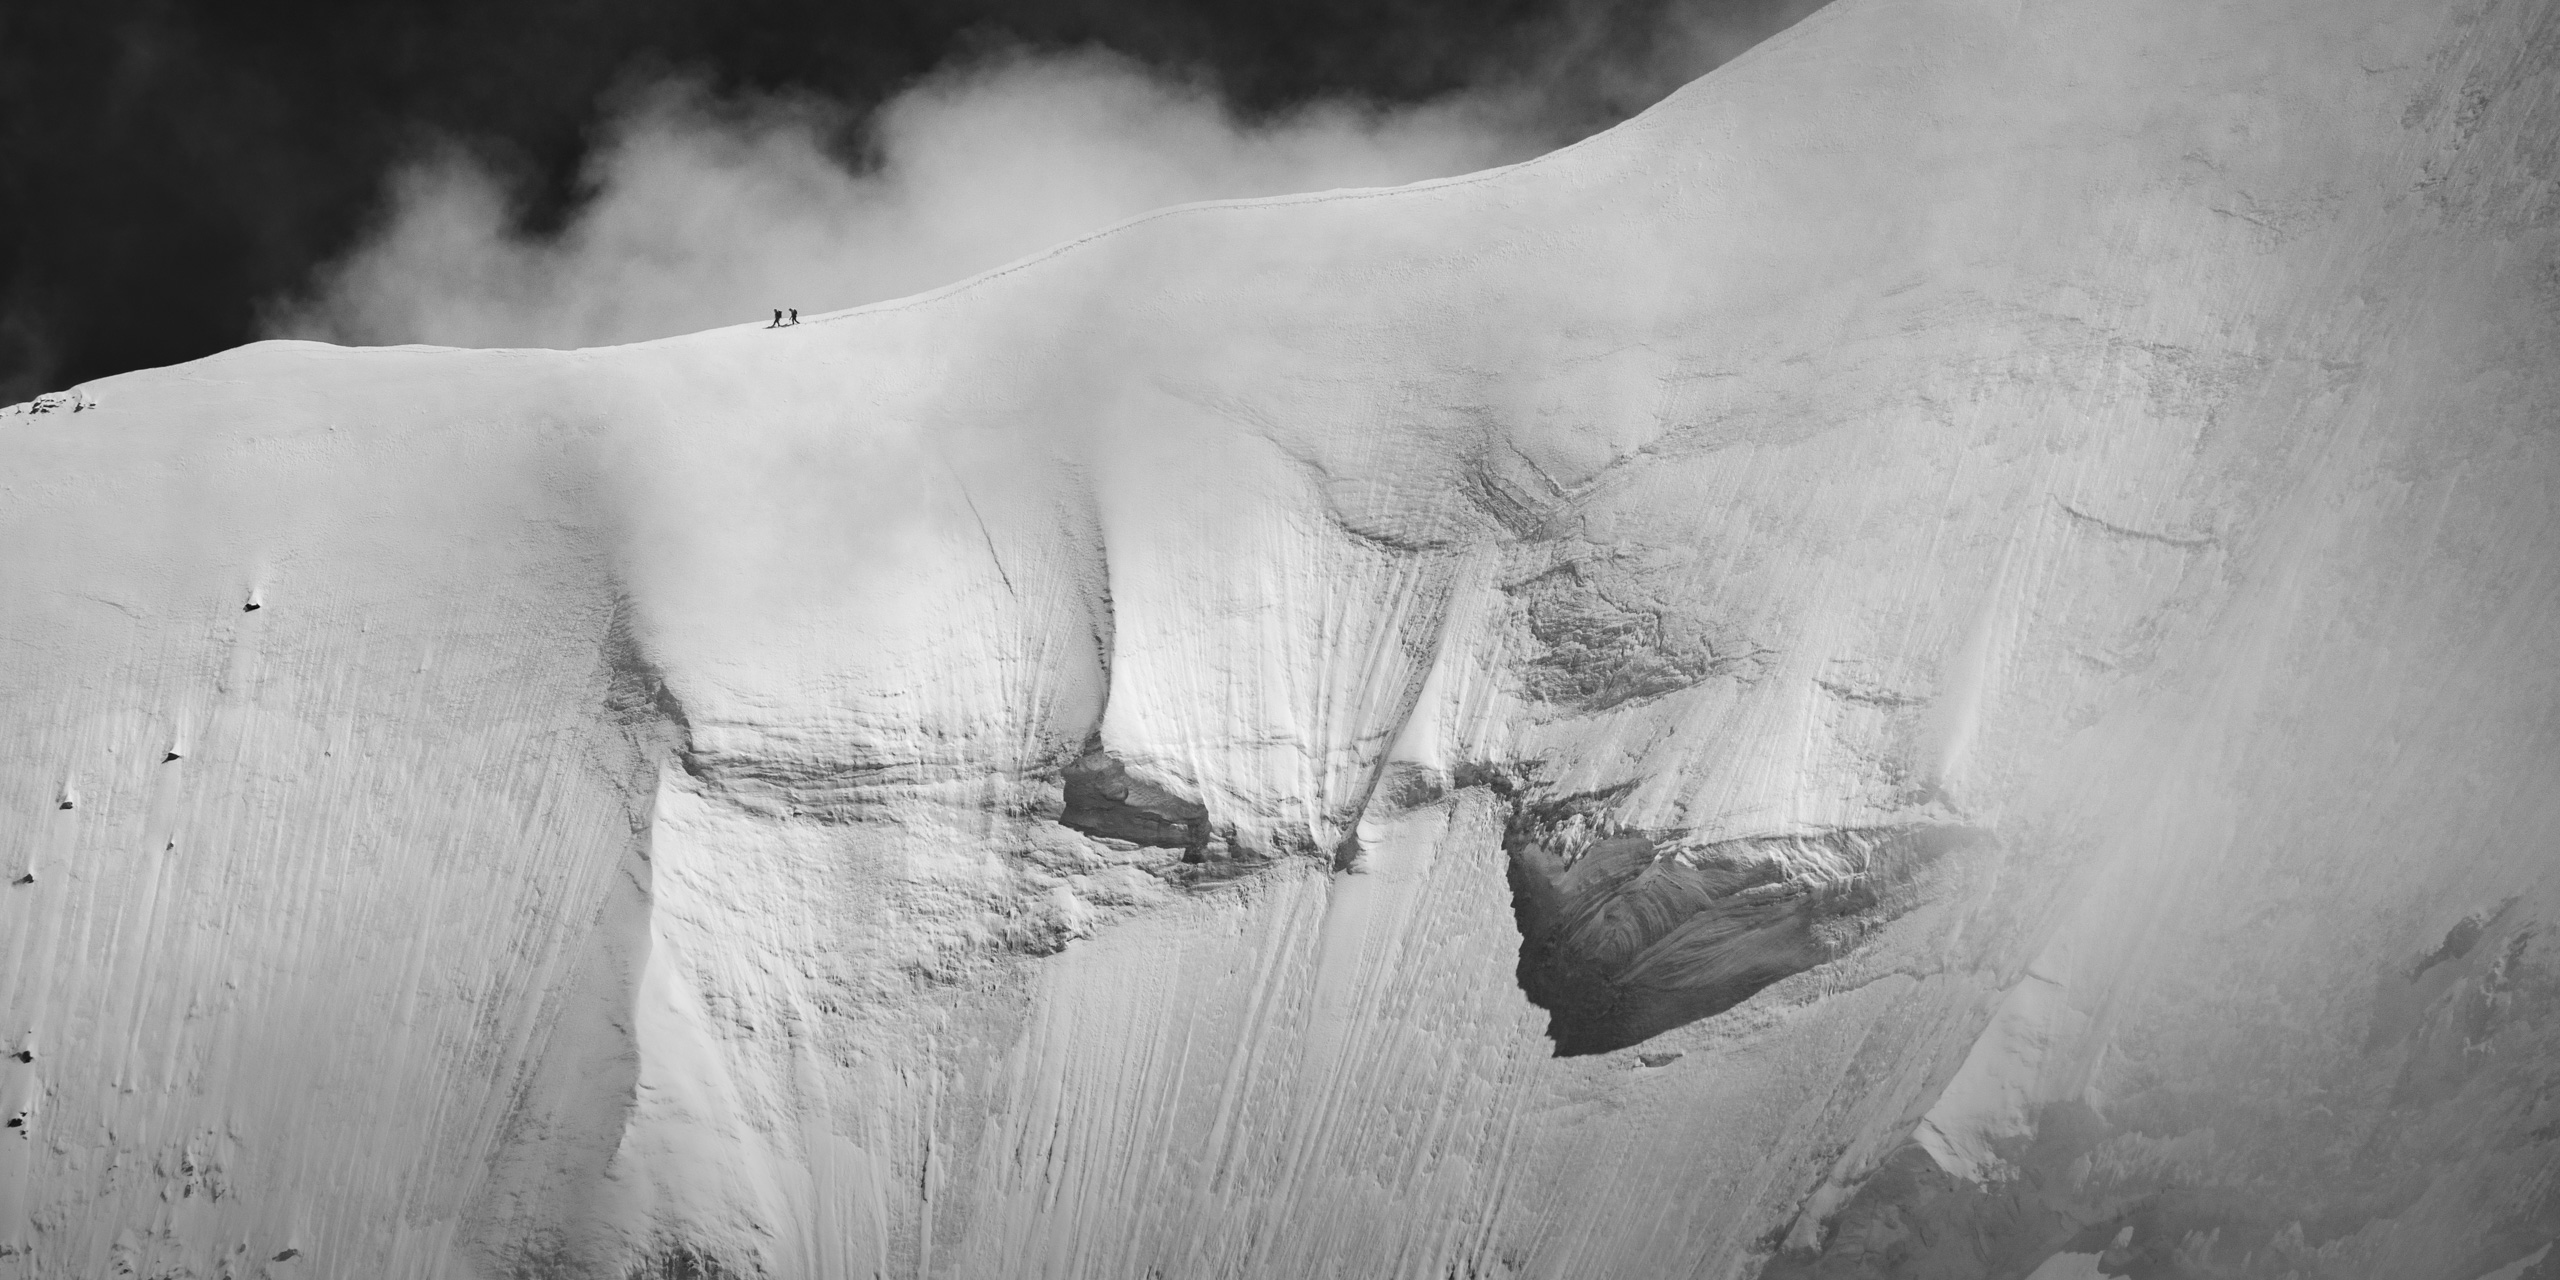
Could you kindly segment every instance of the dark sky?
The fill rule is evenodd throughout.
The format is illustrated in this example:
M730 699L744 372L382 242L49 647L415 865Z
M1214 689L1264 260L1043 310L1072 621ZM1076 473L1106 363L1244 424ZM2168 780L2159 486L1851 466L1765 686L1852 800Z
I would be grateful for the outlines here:
M637 86L675 71L703 76L720 92L806 90L866 108L947 60L1004 49L1104 47L1217 85L1248 114L1346 94L1392 103L1628 55L1672 2L1746 28L1779 26L1788 0L428 0L404 5L318 0L12 0L0 4L0 349L0 403L113 372L184 361L256 338L258 305L304 285L316 267L348 250L382 208L386 172L440 140L459 140L523 180L537 226L571 210L581 162L603 119ZM1584 99L1558 103L1596 128L1647 104L1610 100L1605 77L1564 77Z

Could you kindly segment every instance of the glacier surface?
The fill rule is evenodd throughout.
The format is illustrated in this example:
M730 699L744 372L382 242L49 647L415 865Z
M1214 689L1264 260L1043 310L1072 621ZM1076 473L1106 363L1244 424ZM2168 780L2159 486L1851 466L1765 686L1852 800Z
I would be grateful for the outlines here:
M2560 1188L2560 8L2533 0L1842 0L1622 127L1539 161L1439 183L1169 209L936 293L819 318L576 353L266 345L103 381L0 415L0 1043L0 1276L254 1277L2502 1277L2550 1274Z

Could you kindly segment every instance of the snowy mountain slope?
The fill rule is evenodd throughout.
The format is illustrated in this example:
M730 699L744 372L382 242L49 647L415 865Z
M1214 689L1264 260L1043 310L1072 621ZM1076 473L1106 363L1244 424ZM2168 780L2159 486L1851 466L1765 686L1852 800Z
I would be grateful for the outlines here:
M2555 688L2560 19L2534 4L1841 2L1621 129L1536 163L1436 185L1171 210L940 293L809 322L571 354L261 347L82 387L88 409L2 417L7 825L0 1016L29 1053L0 1067L24 1120L0 1151L0 1275L2021 1275L2095 1255L2108 1274L2480 1277L2560 1237Z

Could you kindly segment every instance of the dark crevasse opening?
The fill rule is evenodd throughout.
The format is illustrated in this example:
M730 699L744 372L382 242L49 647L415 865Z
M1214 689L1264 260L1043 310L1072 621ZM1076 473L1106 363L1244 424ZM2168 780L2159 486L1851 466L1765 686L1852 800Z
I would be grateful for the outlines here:
M1674 1028L1723 1012L1775 981L1832 959L1843 947L1823 926L1827 918L1874 904L1871 892L1854 884L1827 892L1779 883L1766 895L1717 899L1698 891L1676 867L1636 877L1613 898L1606 891L1558 892L1525 859L1513 858L1510 872L1523 944L1518 976L1525 995L1550 1014L1549 1033L1559 1057L1603 1053L1634 1045ZM1651 840L1630 836L1588 856L1622 863L1660 858Z
M1114 840L1132 845L1183 849L1186 862L1203 861L1211 838L1206 810L1201 804L1170 794L1130 776L1125 766L1101 747L1098 738L1088 741L1085 751L1063 770L1064 810L1059 819L1061 825L1099 839Z
M1559 1057L1612 1052L1731 1008L1770 984L1839 957L1875 927L1907 907L1909 880L1918 868L1979 833L1948 826L1878 827L1690 845L1679 831L1609 831L1595 816L1616 796L1596 793L1536 804L1516 803L1506 838L1514 910L1522 941L1517 977L1525 995L1549 1014L1548 1034Z

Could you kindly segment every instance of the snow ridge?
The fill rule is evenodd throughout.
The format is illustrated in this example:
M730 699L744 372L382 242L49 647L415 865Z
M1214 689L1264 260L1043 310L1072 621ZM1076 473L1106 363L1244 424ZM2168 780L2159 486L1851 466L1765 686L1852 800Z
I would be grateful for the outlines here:
M2488 1275L2558 1238L2560 971L2551 962L2560 484L2550 173L2560 169L2560 18L2522 2L1843 0L1617 131L1535 164L1402 191L1223 205L1143 220L947 291L812 322L575 353L260 346L82 388L86 409L9 417L0 521L0 770L0 1117L0 1276L1457 1276Z

